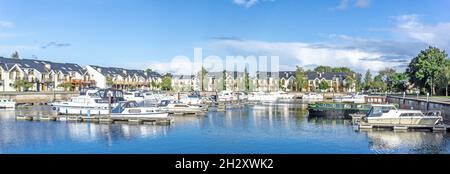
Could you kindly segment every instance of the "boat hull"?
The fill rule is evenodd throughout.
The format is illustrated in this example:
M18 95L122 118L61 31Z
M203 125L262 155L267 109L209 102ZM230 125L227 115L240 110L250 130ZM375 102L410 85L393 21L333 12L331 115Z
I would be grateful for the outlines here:
M399 125L437 125L440 120L440 118L438 117L388 117L370 118L371 117L367 118L367 123L372 124L380 124Z
M59 115L105 115L109 114L109 110L107 109L93 108L95 107L89 108L73 107L59 106L55 106L54 105L53 110L56 110Z
M334 118L351 119L351 114L364 114L364 115L369 111L367 110L346 109L326 110L316 109L308 109L309 113L309 116L315 117Z
M153 118L157 119L168 118L168 113L143 113L141 114L111 114L111 117L130 118Z

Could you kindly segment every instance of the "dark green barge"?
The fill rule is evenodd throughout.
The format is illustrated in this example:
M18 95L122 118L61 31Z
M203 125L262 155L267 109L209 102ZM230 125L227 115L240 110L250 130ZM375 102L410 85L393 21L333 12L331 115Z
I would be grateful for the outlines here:
M314 117L336 118L351 119L350 113L351 114L366 114L371 108L371 104L349 103L324 102L321 102L317 103L313 103L308 105L309 116Z

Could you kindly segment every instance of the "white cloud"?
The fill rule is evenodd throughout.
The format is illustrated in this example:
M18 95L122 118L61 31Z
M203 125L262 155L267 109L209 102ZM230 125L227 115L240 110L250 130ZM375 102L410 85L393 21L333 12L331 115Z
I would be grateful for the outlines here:
M370 4L371 0L358 0L355 2L355 6L362 8L368 7Z
M7 21L0 21L0 28L11 28L15 26L14 23Z
M365 8L369 6L370 6L371 0L340 0L340 3L335 7L333 9L341 10L345 10L351 5L353 5L359 8Z
M293 69L296 65L305 66L317 65L338 66L343 66L351 68L358 71L363 71L368 69L375 70L379 70L388 66L395 67L400 66L402 62L387 62L383 59L394 55L392 54L376 50L368 50L360 48L343 47L327 43L314 43L292 42L277 42L255 41L224 40L218 42L216 46L220 46L219 49L228 50L233 50L237 53L243 53L258 56L280 56L280 66Z
M336 8L336 9L343 10L347 9L349 4L349 0L341 0L340 3Z
M450 48L450 23L439 23L434 25L426 24L422 23L419 19L420 16L416 14L407 14L409 15L404 15L392 17L396 20L396 25L393 31L397 34L412 39L423 42L430 45L446 48Z
M268 1L275 1L273 0L233 0L233 4L234 3L238 5L243 6L247 8L251 8L253 6L261 2Z

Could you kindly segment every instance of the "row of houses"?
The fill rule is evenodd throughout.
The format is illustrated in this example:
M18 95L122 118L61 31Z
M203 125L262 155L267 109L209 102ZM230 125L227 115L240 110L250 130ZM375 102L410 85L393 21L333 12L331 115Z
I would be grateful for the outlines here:
M146 72L142 70L132 70L120 68L105 67L90 65L83 67L79 65L71 63L59 63L41 60L29 59L15 59L0 57L0 91L42 91L65 90L78 90L82 88L93 87L97 87L101 88L112 87L119 89L151 89L151 80L160 80L160 75L155 72Z
M90 65L83 67L79 65L71 63L58 63L49 61L30 59L15 59L0 57L0 91L42 91L65 90L80 90L81 88L94 87L105 88L109 87L126 90L159 90L159 85L152 86L152 84L157 84L161 83L161 75L156 72L148 71ZM204 78L198 75L176 75L172 76L172 82L171 86L174 91L219 91L223 90L244 91L248 88L252 91L276 91L280 90L291 91L295 90L294 85L296 80L295 71L269 72L257 72L246 79L245 72L229 71L224 72L210 72L204 75ZM353 81L351 85L347 80L348 73L323 73L308 71L304 73L308 83L302 90L311 91L318 91L320 82L326 81L329 87L326 91L333 92L356 92L356 86ZM248 83L244 82L248 79Z
M296 78L295 71L267 72L257 72L253 75L249 75L248 83L245 82L245 72L227 71L225 72L212 72L208 73L202 78L198 75L176 75L172 77L172 88L177 91L198 91L202 90L207 91L219 91L223 90L242 91L248 89L251 91L266 91L268 92L281 90L288 91L300 90L295 88ZM305 77L307 81L307 85L301 89L304 91L313 92L317 91L338 92L356 92L356 82L347 80L348 74L346 73L323 72L305 71ZM329 88L324 90L319 88L319 87L322 82L327 82ZM355 80L356 78L356 74L350 74Z

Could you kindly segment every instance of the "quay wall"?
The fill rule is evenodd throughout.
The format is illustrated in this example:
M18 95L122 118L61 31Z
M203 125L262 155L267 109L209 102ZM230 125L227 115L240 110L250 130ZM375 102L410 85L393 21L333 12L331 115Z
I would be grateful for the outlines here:
M13 99L18 104L44 104L55 101L61 101L68 100L72 97L79 96L79 92L58 92L54 91L56 92L0 92L0 98Z
M450 103L448 102L431 101L433 100L428 101L423 99L409 98L405 98L397 96L388 96L387 98L389 103L394 103L399 105L401 109L412 109L425 111L430 110L438 110L443 111L444 117L444 121L446 122L450 122Z

